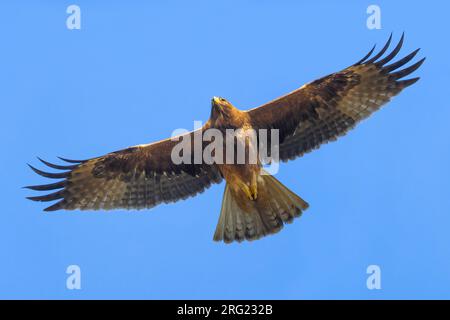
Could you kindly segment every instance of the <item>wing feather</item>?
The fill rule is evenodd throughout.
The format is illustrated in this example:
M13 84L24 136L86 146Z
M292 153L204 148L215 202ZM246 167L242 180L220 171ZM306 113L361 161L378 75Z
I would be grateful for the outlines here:
M73 165L67 166L56 165L40 159L42 163L53 169L70 171L54 173L45 172L30 166L33 171L42 176L49 178L63 178L64 180L50 184L25 187L33 190L42 191L57 190L52 193L28 198L34 201L58 201L44 210L51 211L62 209L72 210L76 209L85 210L114 209L118 208L129 209L151 208L161 203L168 203L187 198L202 192L212 184L220 182L223 178L215 165L183 163L179 165L173 163L171 157L172 148L178 141L167 139L153 144L132 147L87 160L77 160L61 159ZM187 134L193 135L193 132Z
M418 69L424 63L424 58L410 66L395 72L391 72L402 67L416 56L418 49L394 63L387 65L399 52L403 44L404 34L393 51L384 58L379 60L387 50L392 38L392 34L387 43L378 54L371 58L374 48L365 57L355 64L339 72L334 73L314 81L286 95L259 107L248 111L253 126L257 129L279 129L280 143L280 160L285 161L301 156L305 153L318 148L322 144L335 140L346 133L359 122L372 114L405 88L417 82L419 78L400 80Z

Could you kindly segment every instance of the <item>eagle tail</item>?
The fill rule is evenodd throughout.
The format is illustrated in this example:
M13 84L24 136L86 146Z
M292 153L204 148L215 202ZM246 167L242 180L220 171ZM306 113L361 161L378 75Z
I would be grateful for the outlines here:
M309 206L307 202L294 193L272 176L273 175L261 175L258 179L258 195L256 200L248 200L244 203L240 204L238 198L228 183L225 188L220 216L213 239L216 241L223 241L227 243L235 241L241 242L245 240L255 240L268 235L276 233L282 229L284 223L291 223L295 218L300 216Z

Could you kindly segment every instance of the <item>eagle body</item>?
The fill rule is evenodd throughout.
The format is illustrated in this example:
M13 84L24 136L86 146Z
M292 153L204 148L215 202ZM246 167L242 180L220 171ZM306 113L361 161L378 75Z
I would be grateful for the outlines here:
M235 152L232 163L227 163L226 158L222 163L218 163L217 166L226 182L232 186L233 192L239 193L242 191L242 195L251 200L256 199L257 193L257 180L261 170L261 163L258 158L257 163L249 163L250 153L257 153L257 147L249 141L247 132L254 132L250 119L247 113L240 110L235 107L229 102L223 98L215 97L212 100L212 109L210 121L210 127L220 130L223 136L226 136L226 130L231 128L235 131L236 145L241 144L245 152L244 156L246 161L245 163L238 163L237 158L237 152ZM225 159L226 157L226 149L225 151Z
M134 146L98 157L85 160L62 159L67 165L55 164L39 159L47 166L58 171L46 172L30 166L33 171L40 175L57 181L49 184L28 186L32 190L50 192L42 195L27 198L31 200L41 202L56 201L44 211L70 210L148 209L163 203L169 203L194 196L202 192L211 185L225 180L226 184L219 219L213 239L226 242L254 240L277 232L308 208L308 203L262 169L259 151L247 136L250 131L277 130L278 141L270 134L266 145L276 142L279 150L279 160L284 162L300 157L324 144L336 140L380 108L405 89L418 81L418 77L404 79L422 65L425 58L406 66L416 55L419 49L393 62L404 42L404 34L393 50L386 54L392 39L392 34L382 49L373 55L375 47L360 61L344 69L311 82L283 96L256 108L244 111L237 108L225 99L216 97L212 99L210 118L202 128L179 136L148 144ZM180 163L173 161L173 155L181 140L193 148L198 147L198 137L203 138L209 129L215 129L225 135L228 129L238 130L232 147L245 146L245 161L219 162L195 161L195 153L183 153L183 159L188 160ZM202 139L199 146L203 150L207 150L209 142ZM256 154L256 161L249 160Z

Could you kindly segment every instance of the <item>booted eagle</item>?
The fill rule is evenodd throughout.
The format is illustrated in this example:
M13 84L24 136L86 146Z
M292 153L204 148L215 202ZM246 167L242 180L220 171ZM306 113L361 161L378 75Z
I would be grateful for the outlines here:
M228 242L258 239L281 230L284 223L290 223L308 207L307 203L272 176L262 173L261 162L254 164L230 164L185 162L176 164L171 159L172 150L178 142L173 139L167 139L154 143L132 147L87 160L75 160L61 159L70 165L57 165L41 160L47 166L60 171L56 173L48 173L30 166L32 170L43 177L61 180L55 183L26 187L33 190L42 191L56 190L48 194L27 198L34 201L57 201L44 211L53 211L61 209L75 210L143 209L188 198L202 192L212 184L219 183L225 178L226 183L220 215L213 240ZM393 50L384 56L391 42L392 35L378 54L372 55L375 47L362 59L348 68L311 82L288 94L251 110L241 111L224 98L212 98L211 116L202 128L185 134L180 138L190 138L211 128L223 131L229 128L255 129L279 129L279 160L284 161L295 159L327 142L332 141L345 134L358 123L376 111L404 89L418 81L418 77L403 79L420 67L425 59L404 67L417 54L419 48L396 62L390 62L398 55L404 40L403 35Z

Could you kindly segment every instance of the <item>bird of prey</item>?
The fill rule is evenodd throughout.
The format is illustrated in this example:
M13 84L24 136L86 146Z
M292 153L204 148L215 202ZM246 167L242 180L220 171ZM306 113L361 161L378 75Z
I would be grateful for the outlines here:
M30 166L33 171L45 178L62 179L55 183L25 187L33 190L44 191L55 190L48 194L27 198L36 201L58 201L45 209L47 211L80 209L85 210L134 209L150 208L162 203L169 203L197 195L213 184L218 183L225 179L226 183L220 216L213 239L229 243L234 241L253 240L278 232L285 223L290 223L308 207L308 203L291 191L271 175L263 174L260 160L255 164L230 164L183 162L176 165L171 158L171 152L177 142L171 138L144 145L138 145L87 160L75 160L61 159L70 165L57 165L41 160L46 166L61 171L53 173L45 172ZM392 51L387 53L393 34L378 54L372 55L376 46L362 59L349 67L311 82L290 93L256 108L244 111L238 109L225 99L213 97L210 118L201 128L185 134L181 138L190 137L211 128L223 131L227 128L279 129L279 159L284 162L299 157L345 134L358 123L376 111L404 89L418 81L418 77L403 79L421 66L425 58L407 67L403 67L416 56L418 49L395 62L390 62L398 55L404 40L404 34Z

